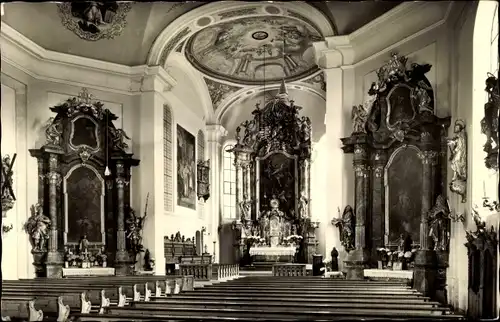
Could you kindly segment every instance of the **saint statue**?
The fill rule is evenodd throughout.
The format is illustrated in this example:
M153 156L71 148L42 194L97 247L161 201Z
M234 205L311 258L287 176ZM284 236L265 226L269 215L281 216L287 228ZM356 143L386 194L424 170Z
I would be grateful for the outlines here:
M50 117L45 126L45 129L46 143L50 145L60 146L61 142L62 132L62 125L59 121L55 123L55 119L54 117Z
M467 144L466 139L465 124L463 120L457 120L454 127L455 137L446 140L450 151L450 155L451 167L453 171L453 177L450 184L450 190L462 196L462 202L465 202L466 198L467 163Z
M429 210L428 217L430 230L429 231L429 235L432 239L433 243L433 250L440 250L444 251L448 249L449 239L449 229L450 211L447 203L445 199L442 195L439 195L436 200L435 205Z
M356 105L358 106L353 106L351 115L352 119L353 127L353 133L364 133L366 132L365 127L366 122L368 118L368 113L363 105Z
M301 198L300 196L298 207L299 215L299 219L305 219L310 216L309 215L308 208L307 209L308 201L306 197L305 197L303 193L301 193Z
M31 216L27 221L24 226L24 230L29 234L32 244L34 251L41 251L46 250L46 243L48 240L48 231L51 221L48 217L43 214L43 207L39 204L31 206Z
M340 239L341 243L344 247L347 252L354 249L354 240L355 218L353 210L351 206L347 205L344 210L342 216L339 218L334 218L331 223L338 227L340 232ZM340 209L338 209L339 214L340 216Z
M451 167L453 171L453 176L452 181L459 180L466 180L467 175L466 170L466 141L465 126L464 121L458 119L455 123L454 132L456 136L452 138L447 140L451 155L450 154Z
M88 254L89 242L86 235L83 235L80 240L79 245L79 253L82 254Z

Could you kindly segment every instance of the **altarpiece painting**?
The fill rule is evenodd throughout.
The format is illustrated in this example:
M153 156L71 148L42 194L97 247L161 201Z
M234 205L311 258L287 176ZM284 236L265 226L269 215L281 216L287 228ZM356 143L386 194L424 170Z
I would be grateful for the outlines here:
M193 135L179 125L177 125L177 204L180 206L192 209L196 209L197 192L196 189L196 167L195 150L196 144L194 135Z

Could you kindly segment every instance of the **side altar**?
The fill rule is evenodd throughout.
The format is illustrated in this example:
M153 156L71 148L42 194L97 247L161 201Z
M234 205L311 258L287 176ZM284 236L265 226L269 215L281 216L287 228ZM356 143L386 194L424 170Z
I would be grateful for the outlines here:
M289 262L312 263L312 257L316 250L317 244L315 233L318 223L312 222L310 214L310 173L311 151L311 120L306 116L299 117L300 107L290 100L283 81L279 94L262 108L257 104L253 113L253 119L243 122L236 130L236 144L232 150L235 155L237 220L233 224L233 228L236 232L235 246L239 248L239 263L244 266L253 262Z
M131 153L126 152L128 146L124 141L129 139L123 130L115 127L113 122L119 118L111 112L100 102L94 100L84 88L79 96L71 98L59 105L49 108L56 115L48 120L45 129L46 143L38 149L29 150L32 157L37 158L38 168L38 202L31 207L31 214L24 226L25 231L29 234L37 277L61 278L65 275L92 275L97 272L103 274L130 275L130 266L134 264L133 244L130 220L136 221L136 216L130 206L130 188L131 168L139 164L139 160L133 158Z

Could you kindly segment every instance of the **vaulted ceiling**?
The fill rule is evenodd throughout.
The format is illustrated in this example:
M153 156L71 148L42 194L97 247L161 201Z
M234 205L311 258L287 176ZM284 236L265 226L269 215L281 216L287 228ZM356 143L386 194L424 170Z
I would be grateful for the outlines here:
M126 25L120 35L110 39L102 39L95 41L90 41L82 39L63 25L57 3L45 2L38 3L28 2L17 2L4 4L4 13L2 20L22 34L45 49L131 66L145 64L151 47L156 38L169 24L182 15L209 2L195 1L186 2L141 2L131 3L131 8L126 15ZM349 34L374 19L401 3L397 1L368 1L358 2L330 1L308 1L307 3L324 14L332 24L338 35Z

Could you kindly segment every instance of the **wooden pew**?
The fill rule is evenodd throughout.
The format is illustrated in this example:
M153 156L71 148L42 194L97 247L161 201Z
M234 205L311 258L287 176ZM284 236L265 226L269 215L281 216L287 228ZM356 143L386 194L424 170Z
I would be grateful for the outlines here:
M165 277L147 278L131 278L111 279L105 279L84 278L80 279L44 279L12 281L3 281L3 296L2 311L4 316L20 318L36 319L40 317L40 310L48 315L66 316L66 312L62 308L69 307L72 313L76 311L84 314L95 311L102 312L111 305L124 306L127 301L149 301L152 295L160 297L169 294L176 294L183 290L193 290L193 277L177 277L165 279ZM134 284L140 280L145 283ZM40 298L46 299L40 303ZM36 300L37 309L34 308ZM31 310L26 309L31 306Z

